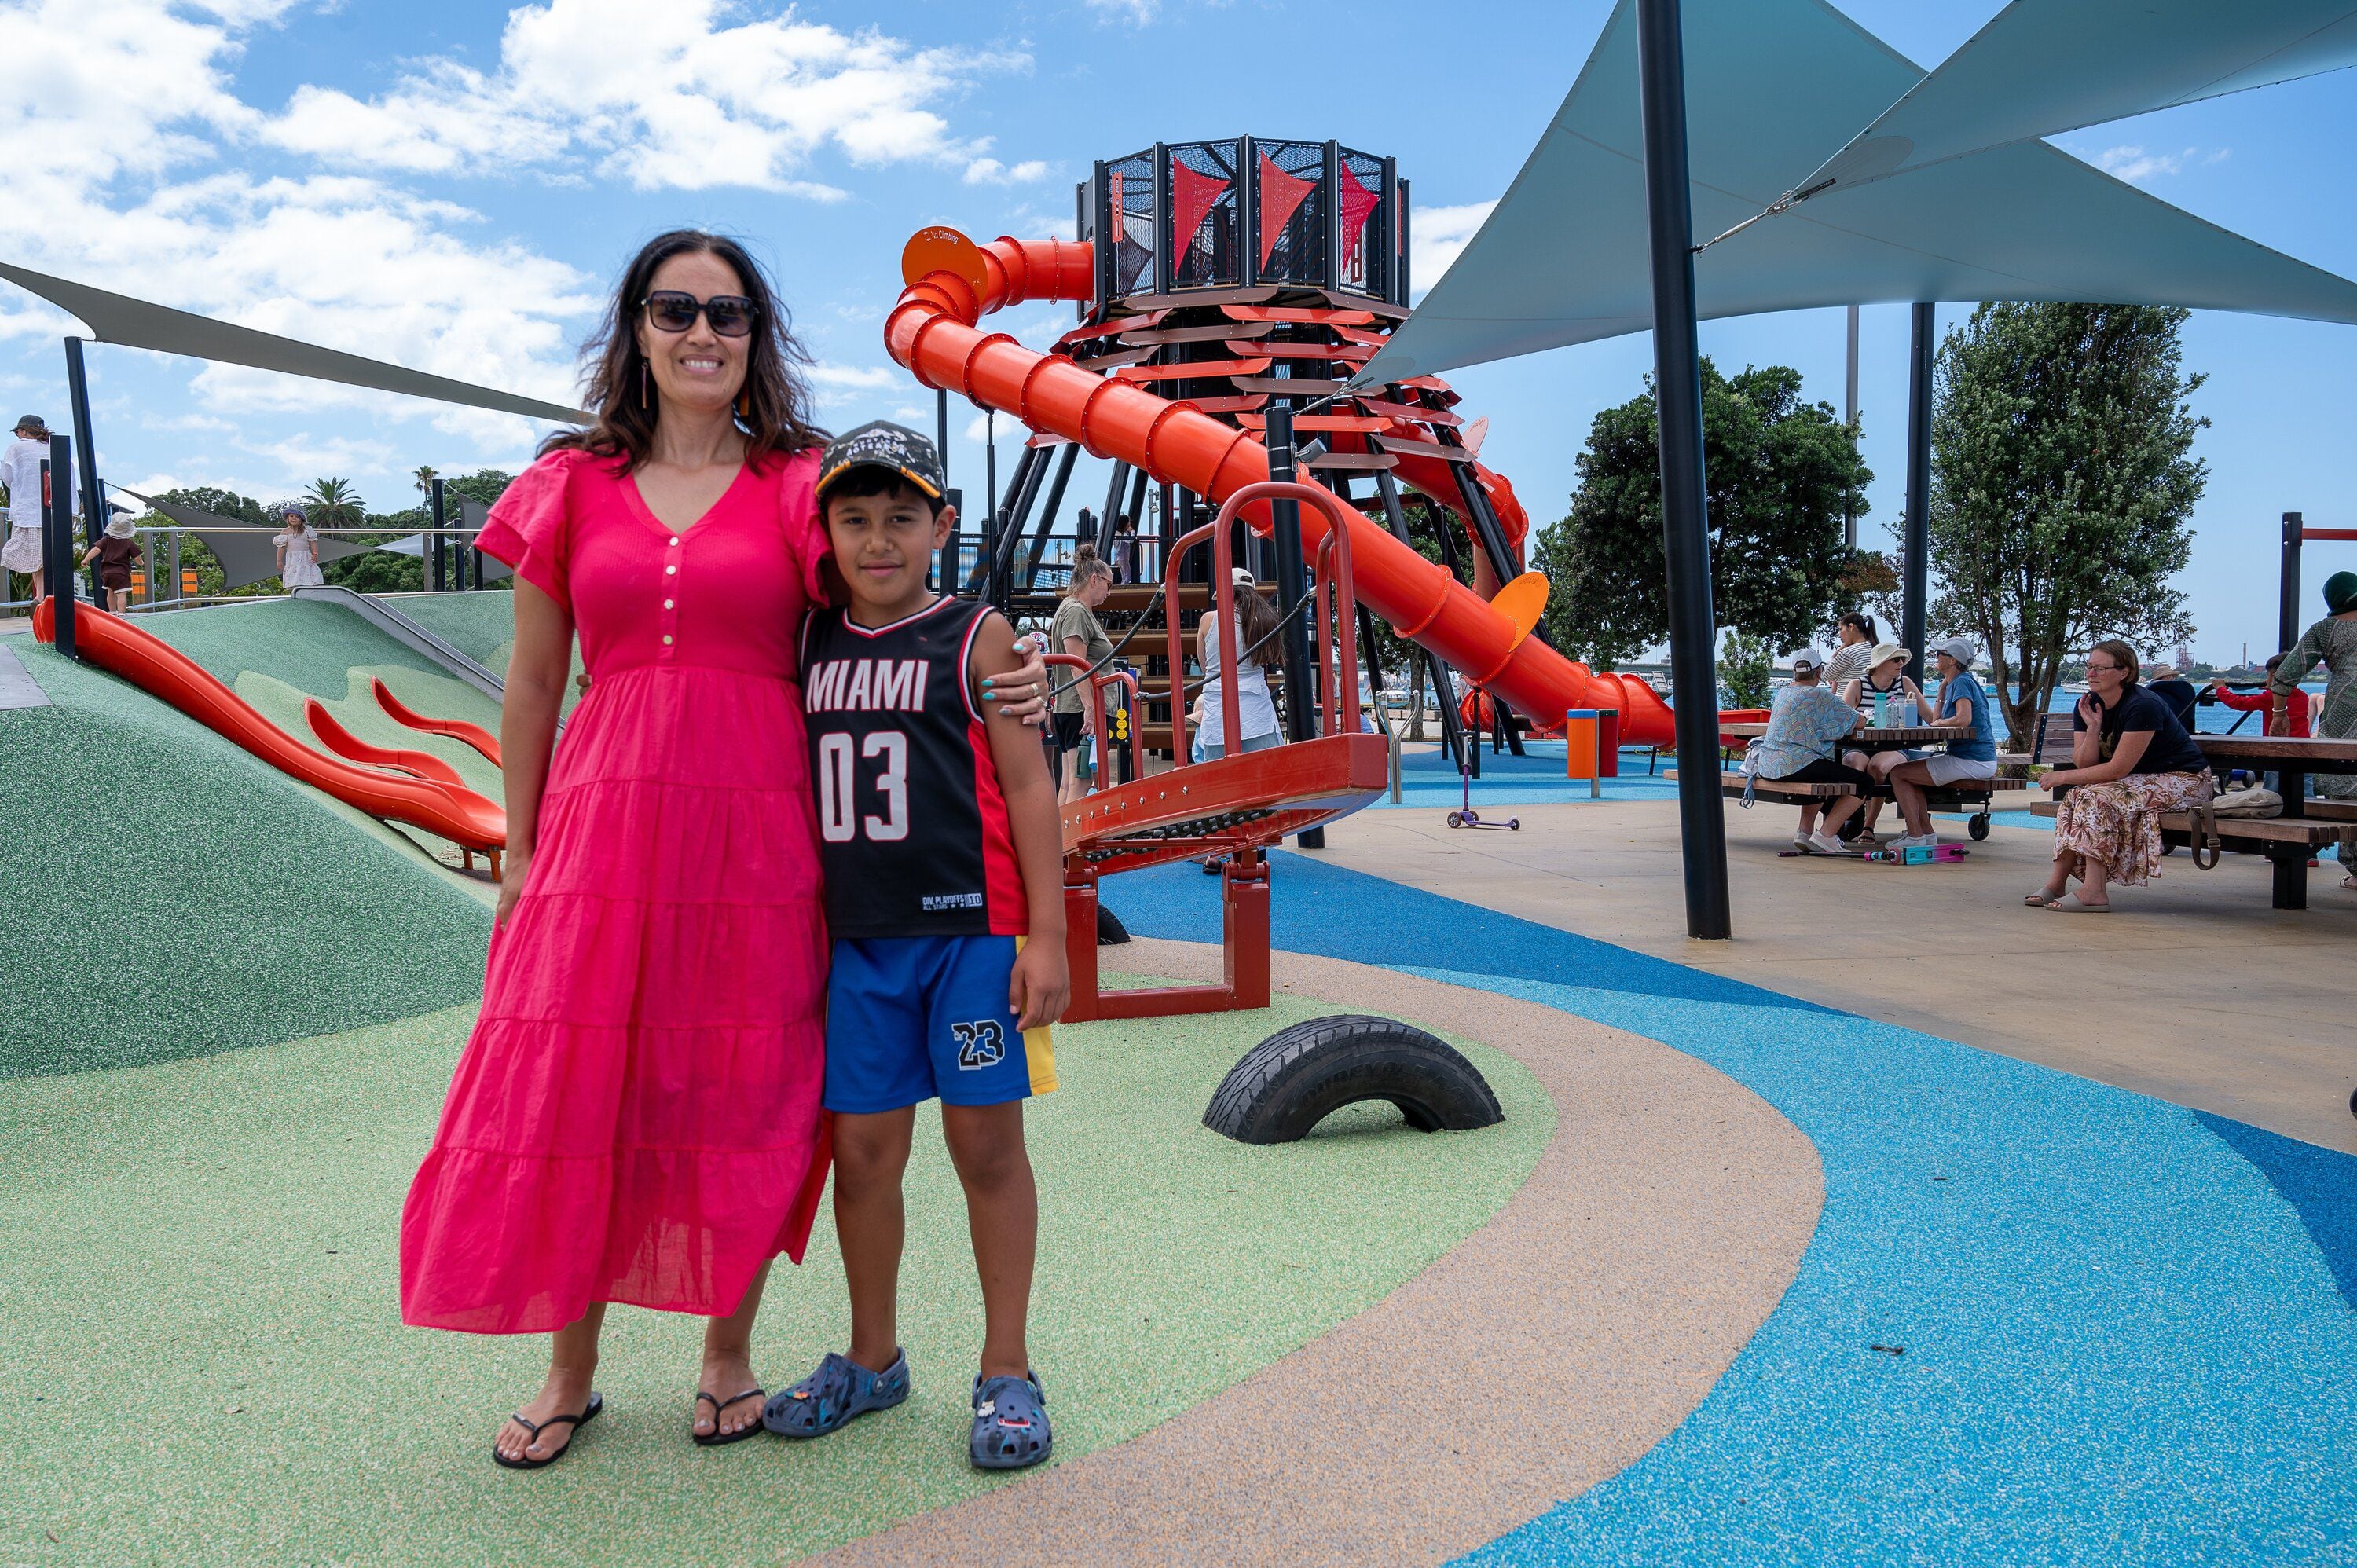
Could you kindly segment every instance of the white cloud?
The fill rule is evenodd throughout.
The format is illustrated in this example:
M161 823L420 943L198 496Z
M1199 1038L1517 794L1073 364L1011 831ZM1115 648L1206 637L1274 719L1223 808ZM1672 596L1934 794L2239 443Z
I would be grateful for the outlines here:
M812 381L823 387L848 390L870 390L890 385L896 378L894 371L880 367L843 365L819 360L808 368L806 374Z
M791 9L737 20L742 9L714 0L681 0L654 17L633 0L549 0L510 12L497 70L483 72L447 56L423 61L390 92L366 102L339 91L303 86L259 133L274 145L338 164L427 173L500 174L525 168L564 177L591 170L644 189L699 189L741 185L831 201L845 193L802 172L827 148L864 166L916 160L976 167L990 143L959 138L938 109L983 77L1028 70L1028 54L920 48L873 30L854 34L799 18ZM1026 162L1006 172L1009 178L1038 178L1045 166Z
M1159 0L1086 0L1089 6L1112 20L1126 21L1134 26L1144 27L1157 19L1160 10Z
M2206 152L2197 147L2188 147L2177 152L2149 151L2142 145L2118 145L2103 150L2093 160L2101 169L2132 184L2159 177L2175 176L2189 167L2212 166L2228 158L2230 149L2221 148Z
M1411 244L1410 282L1418 297L1431 287L1460 254L1497 204L1495 199L1462 205L1416 209L1410 225Z
M969 185L1008 185L1035 182L1046 177L1049 166L1043 160L1026 160L1009 167L996 158L985 156L974 159L968 164L963 175L963 182Z

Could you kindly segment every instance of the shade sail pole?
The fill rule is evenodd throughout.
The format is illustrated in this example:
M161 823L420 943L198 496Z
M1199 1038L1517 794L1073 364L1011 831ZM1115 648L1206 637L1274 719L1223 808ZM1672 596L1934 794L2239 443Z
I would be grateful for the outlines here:
M1680 0L1635 0L1651 252L1665 558L1685 897L1689 935L1722 940L1732 935L1724 822L1719 783L1717 694L1702 430Z
M1911 651L1907 673L1920 684L1924 675L1923 644L1928 591L1930 453L1935 305L1922 301L1912 306L1907 483L1900 640Z

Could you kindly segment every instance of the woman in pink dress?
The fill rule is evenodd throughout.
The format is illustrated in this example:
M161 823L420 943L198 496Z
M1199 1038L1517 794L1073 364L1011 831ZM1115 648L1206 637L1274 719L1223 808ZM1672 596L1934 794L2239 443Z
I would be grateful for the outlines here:
M516 637L501 718L509 843L480 1012L402 1217L402 1302L407 1324L476 1332L553 1334L545 1385L497 1434L494 1459L515 1469L551 1464L603 1406L591 1383L606 1304L616 1302L708 1316L693 1430L698 1443L731 1442L759 1432L762 1401L750 1365L750 1332L772 1257L802 1258L827 1167L820 1113L826 951L795 652L804 608L823 596L824 532L813 496L818 450L793 342L766 277L734 241L682 231L651 241L629 267L592 351L592 429L558 435L495 506L479 545L516 568ZM551 757L576 632L591 685Z

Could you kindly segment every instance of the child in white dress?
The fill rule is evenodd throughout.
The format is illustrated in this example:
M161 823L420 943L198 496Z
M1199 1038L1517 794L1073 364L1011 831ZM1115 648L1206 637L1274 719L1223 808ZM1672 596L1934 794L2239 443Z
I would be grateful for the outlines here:
M283 585L290 591L296 587L324 585L324 580L317 558L317 540L308 530L307 519L299 510L289 507L285 514L285 531L274 536L272 542L276 547L279 574Z

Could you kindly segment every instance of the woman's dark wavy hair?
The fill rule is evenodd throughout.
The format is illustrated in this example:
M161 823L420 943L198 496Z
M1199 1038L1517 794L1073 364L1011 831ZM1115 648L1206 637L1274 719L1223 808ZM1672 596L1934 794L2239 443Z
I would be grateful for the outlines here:
M635 329L653 275L664 262L684 253L710 253L731 267L758 310L736 423L748 437L747 460L750 465L774 454L792 454L823 443L827 435L811 422L810 392L798 370L811 360L791 331L791 319L768 275L738 240L683 228L650 240L626 269L597 330L583 346L585 404L597 417L589 428L557 432L542 444L541 450L577 449L618 461L626 472L646 461L651 450L661 401L641 378L648 374Z

